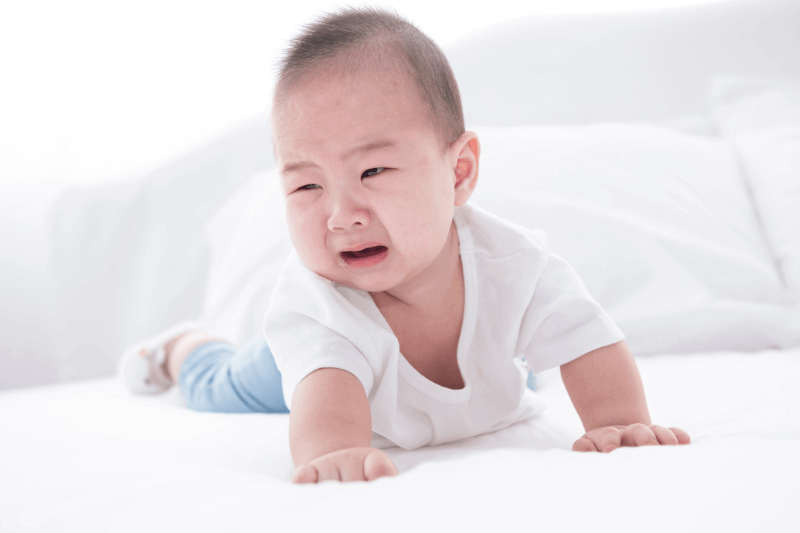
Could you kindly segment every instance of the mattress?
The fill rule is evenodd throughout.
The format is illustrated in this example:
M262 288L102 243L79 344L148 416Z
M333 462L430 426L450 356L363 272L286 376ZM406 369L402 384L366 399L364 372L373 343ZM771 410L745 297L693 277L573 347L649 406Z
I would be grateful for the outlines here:
M637 358L654 424L684 428L694 440L691 445L617 449L609 454L571 452L571 444L584 433L556 368L538 376L540 393L549 406L541 416L494 433L446 445L410 451L387 449L401 474L369 483L293 485L290 481L293 470L288 443L288 415L199 413L186 409L176 388L159 396L134 397L111 378L0 393L0 532L178 531L291 531L354 530L409 531L413 528L459 530L638 531L799 531L800 521L798 477L800 465L800 349L751 352L715 352L650 356Z

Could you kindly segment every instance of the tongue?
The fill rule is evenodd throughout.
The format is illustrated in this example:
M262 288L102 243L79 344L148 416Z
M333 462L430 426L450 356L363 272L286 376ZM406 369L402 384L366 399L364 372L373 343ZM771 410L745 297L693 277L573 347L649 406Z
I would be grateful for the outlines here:
M373 247L369 247L359 251L347 252L358 258L373 255L382 251L386 247L382 246L377 246Z

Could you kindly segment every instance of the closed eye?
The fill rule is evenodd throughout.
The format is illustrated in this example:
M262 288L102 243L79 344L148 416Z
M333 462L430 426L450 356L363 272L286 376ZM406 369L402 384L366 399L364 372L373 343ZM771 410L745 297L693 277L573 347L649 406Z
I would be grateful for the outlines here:
M310 190L314 188L319 188L320 186L316 184L309 184L300 187L296 190Z
M365 171L364 172L361 177L364 178L373 176L385 170L385 167L375 167L377 168L372 168Z

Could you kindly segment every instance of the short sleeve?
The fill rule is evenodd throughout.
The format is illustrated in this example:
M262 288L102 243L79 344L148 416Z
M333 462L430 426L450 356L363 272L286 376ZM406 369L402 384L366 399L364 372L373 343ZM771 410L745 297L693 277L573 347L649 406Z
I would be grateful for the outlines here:
M297 386L309 374L321 368L337 368L350 372L360 381L369 397L377 376L381 375L383 362L362 312L333 288L331 283L302 265L296 253L292 252L286 262L272 295L271 302L266 314L263 333L281 374L285 403L290 409L292 397Z
M365 357L351 341L310 317L296 312L268 314L265 323L264 334L281 375L285 403L291 410L291 402L295 389L304 378L316 370L323 368L336 368L351 372L361 383L368 397L371 393L374 381L373 371Z
M523 316L520 332L519 345L534 374L565 364L591 351L624 340L624 335L609 316L591 296L578 275L566 261L551 252L542 239L545 262L535 286L531 300Z

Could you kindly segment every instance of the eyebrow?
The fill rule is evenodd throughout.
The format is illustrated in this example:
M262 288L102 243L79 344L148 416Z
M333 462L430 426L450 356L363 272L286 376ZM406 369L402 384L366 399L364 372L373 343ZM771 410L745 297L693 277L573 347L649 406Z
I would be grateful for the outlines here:
M365 153L385 148L393 148L397 147L397 143L393 140L389 139L378 139L354 146L345 152L343 159L347 159L353 155L361 153ZM281 173L283 174L309 167L317 167L317 165L308 161L299 161L286 164L282 169Z

